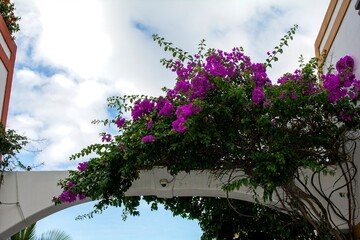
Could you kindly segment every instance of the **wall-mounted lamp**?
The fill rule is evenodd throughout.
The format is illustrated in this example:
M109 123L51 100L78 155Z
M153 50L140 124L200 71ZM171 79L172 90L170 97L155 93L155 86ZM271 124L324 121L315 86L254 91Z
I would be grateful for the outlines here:
M160 182L160 184L162 187L166 187L169 182L167 179L161 179Z

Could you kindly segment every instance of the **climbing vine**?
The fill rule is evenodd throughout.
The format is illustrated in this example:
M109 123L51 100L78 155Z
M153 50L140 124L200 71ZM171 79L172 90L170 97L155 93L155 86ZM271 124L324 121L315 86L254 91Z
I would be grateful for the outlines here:
M2 158L0 165L2 171L10 171L21 168L22 169L30 170L31 167L26 166L17 159L17 154L19 154L22 149L27 145L29 141L27 137L19 134L13 129L5 129L0 121L0 155Z
M24 165L25 164L16 157L20 152L29 142L27 137L19 134L13 129L5 129L2 123L0 121L0 189L3 183L4 173L7 172L20 169L29 171L33 167Z
M209 170L215 174L232 173L233 169L241 170L245 175L232 177L223 187L226 192L245 186L252 189L256 200L267 201L276 198L280 204L272 207L287 213L295 219L302 219L315 233L317 239L347 239L349 235L344 234L338 225L338 218L353 233L356 206L353 191L353 181L356 171L354 160L355 145L359 137L357 131L360 125L359 107L358 103L360 84L353 73L354 61L350 56L345 56L336 63L336 72L328 73L319 78L316 73L317 59L312 59L293 72L284 74L274 85L265 72L275 62L295 33L297 26L293 26L263 63L253 63L240 47L233 48L230 52L207 48L204 40L200 42L198 52L192 56L156 35L152 37L166 51L170 51L174 59L162 59L160 63L177 74L175 86L171 89L164 88L164 95L158 97L133 95L108 98L109 107L118 110L116 118L93 122L116 126L118 133L101 133L102 143L92 144L70 158L75 160L92 154L90 159L79 164L77 171L70 171L70 176L59 182L64 192L53 199L56 204L75 201L87 197L99 201L95 204L94 211L85 216L92 217L93 213L99 213L108 206L125 206L125 212L136 215L140 198L126 198L124 194L139 176L139 171L157 166L166 167L171 174L196 170ZM342 195L347 203L348 212L344 212L332 201L335 195ZM321 180L325 175L332 176L334 191L326 191ZM258 196L255 189L263 189L263 194Z
M11 3L10 0L0 0L0 13L4 21L9 32L14 39L14 33L20 31L19 23L18 23L21 18L15 15L15 8L14 3Z

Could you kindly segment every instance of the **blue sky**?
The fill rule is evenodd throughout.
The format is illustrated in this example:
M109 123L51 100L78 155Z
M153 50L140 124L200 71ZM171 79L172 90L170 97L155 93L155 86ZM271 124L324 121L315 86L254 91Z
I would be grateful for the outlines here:
M15 37L18 48L8 120L8 127L16 130L32 139L39 139L43 141L34 141L28 148L42 150L34 154L25 152L21 155L22 159L34 164L45 163L38 170L74 169L78 162L68 160L70 155L79 151L87 145L101 141L97 133L107 131L103 127L90 124L93 119L105 119L114 113L106 109L106 98L114 95L135 94L160 95L162 86L172 87L175 83L175 76L169 71L163 68L159 62L160 58L169 57L151 38L152 33L156 33L188 52L197 52L197 45L201 39L205 39L208 47L230 51L234 47L243 46L246 54L250 56L254 62L263 62L266 57L266 52L278 44L279 39L295 24L300 25L295 37L279 60L268 73L274 82L284 73L294 71L298 65L298 58L302 53L307 60L314 56L314 43L327 8L330 1L246 0L228 0L224 1L206 0L153 0L149 1L141 0L126 1L112 0L14 0L18 15L22 17L20 24L21 30ZM75 222L73 219L79 214L88 212L92 204L84 204L55 214L39 222L39 232L58 227L68 232L76 239L105 239L103 235L108 234L106 239L143 239L143 233L150 239L195 239L199 239L201 232L198 223L172 217L171 213L161 210L150 214L145 204L141 205L142 216L128 219L124 224L119 209L110 209L103 214L90 221Z
M185 220L180 217L173 217L171 211L165 211L160 207L158 211L151 211L149 207L144 201L139 208L141 215L136 217L130 216L124 222L122 219L122 210L118 208L109 208L100 215L96 216L92 219L73 221L76 216L83 214L87 211L91 211L93 204L90 202L67 209L54 214L43 220L38 222L37 229L42 232L46 230L56 229L60 229L65 231L75 239L97 240L102 239L126 239L139 240L148 239L165 240L172 239L176 240L191 239L200 239L201 235L201 230L196 221Z

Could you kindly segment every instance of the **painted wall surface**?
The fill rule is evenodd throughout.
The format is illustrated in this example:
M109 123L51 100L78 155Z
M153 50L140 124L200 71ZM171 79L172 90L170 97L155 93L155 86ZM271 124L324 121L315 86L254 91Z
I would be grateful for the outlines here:
M340 10L342 4L344 0L339 0L337 1L332 1L334 2L330 4L334 4L335 6L329 22L324 35L323 38L323 40L320 45L320 49L323 50L325 47L326 40L329 38L330 34L331 31L333 27L337 16Z
M4 102L5 93L6 81L8 73L8 72L3 62L1 60L0 63L0 113L2 113L3 106Z
M360 34L360 16L355 8L356 1L352 0L349 6L343 19L339 29L335 37L332 45L330 49L324 65L324 73L326 70L332 63L334 65L340 58L346 55L353 57L355 64L354 71L357 79L360 79L360 48L359 44ZM360 174L358 173L356 178L357 185L355 189L356 195L358 202L360 198ZM356 163L357 168L360 169L360 150L358 146L357 153L354 159ZM360 223L360 219L358 216L356 223Z
M5 91L8 73L8 71L6 67L5 66L4 62L7 62L5 61L11 57L8 54L10 53L9 48L8 48L2 33L0 31L0 49L4 52L7 59L3 59L4 56L1 57L0 66L0 112L2 117L3 104L4 104ZM0 122L2 118L1 116L0 120Z
M326 61L327 66L334 63L340 58L346 55L349 55L353 57L355 61L355 72L356 76L360 77L360 49L359 45L360 33L360 17L355 9L355 5L356 1L351 1L349 8L344 17L343 21L339 30L330 49L329 54Z
M5 125L6 125L10 96L12 81L13 74L15 61L16 51L16 45L9 32L3 19L0 14L0 117L0 121Z
M2 32L0 32L0 44L2 47L8 59L10 59L11 55L11 51L10 51L9 47L8 47Z
M360 48L359 44L360 34L360 14L359 9L355 6L359 5L359 0L331 0L322 25L315 43L315 50L316 56L320 59L326 58L325 59L322 72L327 73L330 66L334 66L339 59L347 55L351 56L355 62L354 72L357 79L360 79ZM358 170L358 172L355 178L355 184L354 189L357 202L357 208L360 209L360 175L359 171L360 167L360 148L358 143L357 148L353 160ZM358 214L355 220L356 225L356 236L360 238L360 219L359 210L354 214Z
M355 62L355 68L354 70L358 80L360 77L360 48L359 44L360 34L360 17L357 10L355 8L356 1L352 0L349 6L343 19L339 29L335 37L332 45L330 49L324 65L324 70L326 70L331 64L335 64L337 60L346 55L353 57ZM335 19L337 13L336 11L333 15ZM337 5L341 5L341 0L339 4L338 2Z

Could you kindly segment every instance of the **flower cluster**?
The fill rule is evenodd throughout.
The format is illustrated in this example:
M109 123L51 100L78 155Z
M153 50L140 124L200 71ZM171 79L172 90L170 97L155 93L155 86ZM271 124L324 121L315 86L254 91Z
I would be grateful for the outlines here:
M173 130L181 133L186 131L187 129L185 125L186 120L193 115L201 111L201 108L202 107L193 105L193 103L191 103L186 105L178 107L176 111L177 120L176 118L176 120L172 122L172 128Z
M125 118L117 118L115 122L115 124L116 124L118 128L122 128L125 123Z
M82 162L81 164L80 162L77 168L79 172L80 171L81 172L86 170L87 168L87 166L88 162Z
M152 135L149 135L145 136L140 140L144 143L148 142L152 143L157 139Z
M325 89L329 91L329 101L336 102L345 97L349 97L354 100L358 96L356 96L360 88L360 81L356 79L352 71L353 71L354 63L353 59L349 56L345 56L339 60L336 64L336 70L339 72L336 74L329 74L322 76L323 80L324 80L323 85Z
M266 73L266 65L259 63L252 63L249 57L244 55L240 48L234 48L230 53L219 50L210 52L204 63L202 63L197 60L184 64L180 61L173 62L171 66L172 70L177 73L178 80L173 89L168 89L166 97L161 97L151 100L147 99L135 101L131 114L134 121L151 115L160 117L165 116L173 119L171 123L171 130L179 133L183 133L187 131L186 120L192 116L198 113L202 110L202 104L208 92L215 92L221 90L219 84L231 84L235 82L241 86L249 82L253 88L250 88L251 94L250 98L257 107L267 107L272 106L272 98L266 95L267 89L271 88L272 84ZM289 82L295 82L302 86L301 92L295 92L295 90L285 90L278 95L278 100L283 100L288 99L293 100L300 96L309 96L323 91L327 91L330 102L335 102L344 97L349 95L354 100L359 89L359 81L355 79L352 70L354 64L351 57L347 56L337 62L337 74L328 74L323 76L324 80L324 88L319 88L315 89L315 81L304 78L305 72L298 69L292 74L286 74L282 77L278 79L278 84L285 85ZM147 121L147 130L150 130L154 123L153 119ZM154 142L156 138L152 138L151 141L147 140L141 142ZM218 83L219 76L222 83ZM350 117L346 117L348 122Z
M19 31L20 30L18 22L20 19L20 17L15 16L14 12L15 10L14 3L11 3L10 0L0 0L0 13L9 31L13 38L14 38L14 33Z
M252 94L252 100L256 105L260 105L263 101L265 97L265 95L263 91L262 91L260 87L256 87L258 88L255 88Z
M312 60L294 72L283 75L276 84L269 79L266 70L281 52L279 47L275 53L270 54L266 63L254 63L239 47L227 52L221 50L209 49L204 53L204 46L200 45L198 54L190 55L157 38L160 44L164 44L178 59L163 60L163 64L176 74L176 81L172 89L165 89L163 96L154 97L146 96L130 96L114 97L109 99L109 106L119 110L118 117L104 122L116 125L119 134L102 134L102 143L91 145L70 158L77 159L89 155L93 156L90 160L79 164L78 171L72 171L69 178L60 183L64 190L60 196L55 198L57 203L74 201L85 196L99 200L95 208L100 211L109 205L136 208L138 202L126 199L124 194L139 176L139 171L159 166L165 167L174 175L182 171L201 170L213 170L223 172L239 169L244 173L242 177L235 177L224 187L230 191L245 185L264 188L264 198L271 198L273 191L279 187L288 186L293 181L298 169L309 167L317 172L326 171L326 166L347 161L349 155L339 152L341 145L350 143L348 131L357 132L360 128L359 82L353 73L354 61L350 56L344 56L336 65L337 72L327 74L322 77L323 85L315 73L317 66L316 60ZM131 114L131 119L124 119Z
M146 116L148 114L154 109L155 103L152 101L148 99L144 99L144 100L135 102L134 105L131 115L132 115L133 121L135 121L142 117Z
M111 140L111 134L104 134L102 137L102 142L110 142Z
M265 95L262 89L268 86L271 86L271 82L267 75L265 65L261 63L252 63L249 57L244 54L241 48L233 48L231 52L227 52L220 50L213 50L209 52L204 62L199 61L198 54L193 61L190 61L185 64L179 60L172 62L170 65L171 70L177 74L177 81L173 89L168 89L165 97L160 96L158 99L145 99L135 101L131 114L134 122L150 115L159 117L164 116L174 119L171 123L171 130L179 133L183 133L187 130L186 123L187 119L201 111L201 103L206 97L209 92L213 92L219 89L219 78L224 80L230 85L234 80L239 84L246 81L244 75L248 73L248 79L257 87L253 89L252 100L256 105L260 105L264 99ZM151 129L150 125L154 123L152 119L147 125L147 130Z
M165 99L161 99L156 106L158 110L159 108L159 112L158 114L159 116L163 115L167 116L171 116L174 110L174 104L169 101L170 100Z
M53 197L53 201L55 202L64 203L71 203L76 201L77 200L83 200L87 197L83 194L77 193L72 191L72 190L75 186L74 182L68 181L65 190L58 196L60 197Z
M189 100L202 99L205 97L207 91L213 88L215 86L209 82L208 75L205 70L211 70L211 66L207 66L203 71L196 71L202 66L195 62L188 63L186 68L179 60L174 64L173 69L178 75L178 80L174 89L168 91L167 96L170 99L176 99L183 95L187 97Z

